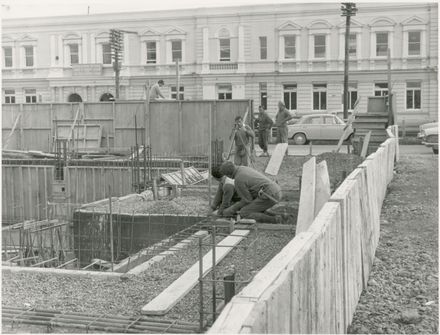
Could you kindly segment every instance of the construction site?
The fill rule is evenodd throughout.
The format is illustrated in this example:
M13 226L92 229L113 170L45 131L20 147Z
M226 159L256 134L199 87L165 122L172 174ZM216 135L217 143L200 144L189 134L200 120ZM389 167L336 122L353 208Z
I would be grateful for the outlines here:
M233 144L229 137L235 116L239 115L252 125L252 100L128 102L13 105L3 106L2 213L2 249L3 281L9 286L3 293L3 331L27 324L42 327L49 333L60 327L75 332L122 332L165 333L228 332L235 323L226 321L241 314L232 312L235 298L239 301L257 284L259 292L247 310L250 317L260 310L260 294L279 287L274 285L286 269L278 263L290 260L307 268L314 281L301 277L297 284L311 287L294 291L303 298L295 313L301 313L301 304L315 305L319 300L308 301L307 293L314 285L323 286L317 279L330 276L326 286L329 290L316 291L315 295L325 294L327 298L312 308L344 310L343 314L330 316L320 327L303 325L305 332L325 331L342 332L349 323L361 291L365 285L378 237L378 215L398 154L397 126L389 127L384 100L370 99L370 113L360 111L351 121L360 128L353 147L343 154L343 137L336 151L315 156L311 149L308 156L285 156L288 144L278 144L270 157L257 157L252 164L253 168L264 173L281 186L284 198L270 210L288 219L282 224L271 224L238 218L226 219L208 215L217 186L209 171L230 157ZM340 299L332 300L326 295L339 290ZM375 135L361 133L373 123ZM247 320L242 328L233 328L232 332L240 332L251 326ZM263 313L277 313L278 306ZM377 111L381 105L384 111L380 117ZM346 217L353 215L358 218L353 222Z

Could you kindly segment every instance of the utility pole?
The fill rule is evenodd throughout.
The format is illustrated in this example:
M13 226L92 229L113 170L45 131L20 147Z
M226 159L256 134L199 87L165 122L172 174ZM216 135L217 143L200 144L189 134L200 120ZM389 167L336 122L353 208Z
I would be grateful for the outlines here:
M344 81L343 104L343 115L344 121L348 119L349 96L348 91L348 83L349 61L349 47L350 25L350 20L351 16L355 16L357 11L356 4L354 3L342 3L343 6L341 6L342 14L341 16L345 16L346 18L345 46L345 51L344 74Z
M393 125L395 124L394 115L392 109L392 93L391 88L392 90L391 84L392 86L391 79L391 61L390 48L388 48L387 51L387 77L388 89L387 110L389 118L389 125Z
M176 100L180 100L180 74L179 63L179 59L176 59L176 79L177 83L176 90Z
M113 63L113 67L115 74L115 100L119 99L119 92L120 84L119 86L120 77L121 61L123 49L123 31L115 29L110 29L110 41Z

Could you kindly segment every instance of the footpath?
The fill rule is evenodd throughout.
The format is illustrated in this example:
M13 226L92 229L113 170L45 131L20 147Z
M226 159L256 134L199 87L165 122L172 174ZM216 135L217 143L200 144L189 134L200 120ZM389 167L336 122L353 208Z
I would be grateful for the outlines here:
M369 278L368 287L362 294L348 334L438 334L439 313L438 286L438 228L439 224L438 209L438 155L402 155L396 165L396 173L391 183L383 205L381 216L381 234L373 268Z

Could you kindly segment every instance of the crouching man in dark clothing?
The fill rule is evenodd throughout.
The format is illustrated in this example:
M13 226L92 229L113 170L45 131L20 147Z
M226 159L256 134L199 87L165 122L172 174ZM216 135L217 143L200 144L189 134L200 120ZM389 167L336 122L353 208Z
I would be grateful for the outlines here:
M249 167L235 165L229 161L225 161L220 167L220 173L230 178L234 179L235 185L235 189L241 200L223 211L223 215L227 216L231 216L238 212L242 218L256 219L256 221L268 223L277 223L281 220L276 216L263 213L280 201L282 195L280 186L261 173Z
M214 212L211 214L222 216L224 215L224 210L240 200L240 199L236 191L235 192L234 180L226 176L221 174L218 166L214 166L211 171L211 176L219 182L219 185L216 194L212 203L211 208Z

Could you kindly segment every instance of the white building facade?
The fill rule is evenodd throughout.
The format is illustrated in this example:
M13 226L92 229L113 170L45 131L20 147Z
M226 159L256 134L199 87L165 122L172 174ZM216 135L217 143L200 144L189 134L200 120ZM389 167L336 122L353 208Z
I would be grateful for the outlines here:
M172 99L176 96L176 59L180 64L180 98L187 99L253 99L255 109L262 103L273 116L276 112L277 101L284 100L289 108L301 114L327 111L342 111L345 18L341 16L340 3L287 4L108 14L61 17L16 19L4 20L2 24L2 103L66 102L71 101L97 102L116 95L109 39L110 28L125 30L120 86L120 99L140 100L145 98L146 86L162 78L165 82L164 93ZM358 12L352 19L349 47L350 57L350 109L360 96L360 108L366 108L368 96L387 94L387 48L391 54L391 89L395 96L395 109L398 119L413 123L437 120L438 106L438 8L436 2L426 3L357 3Z

